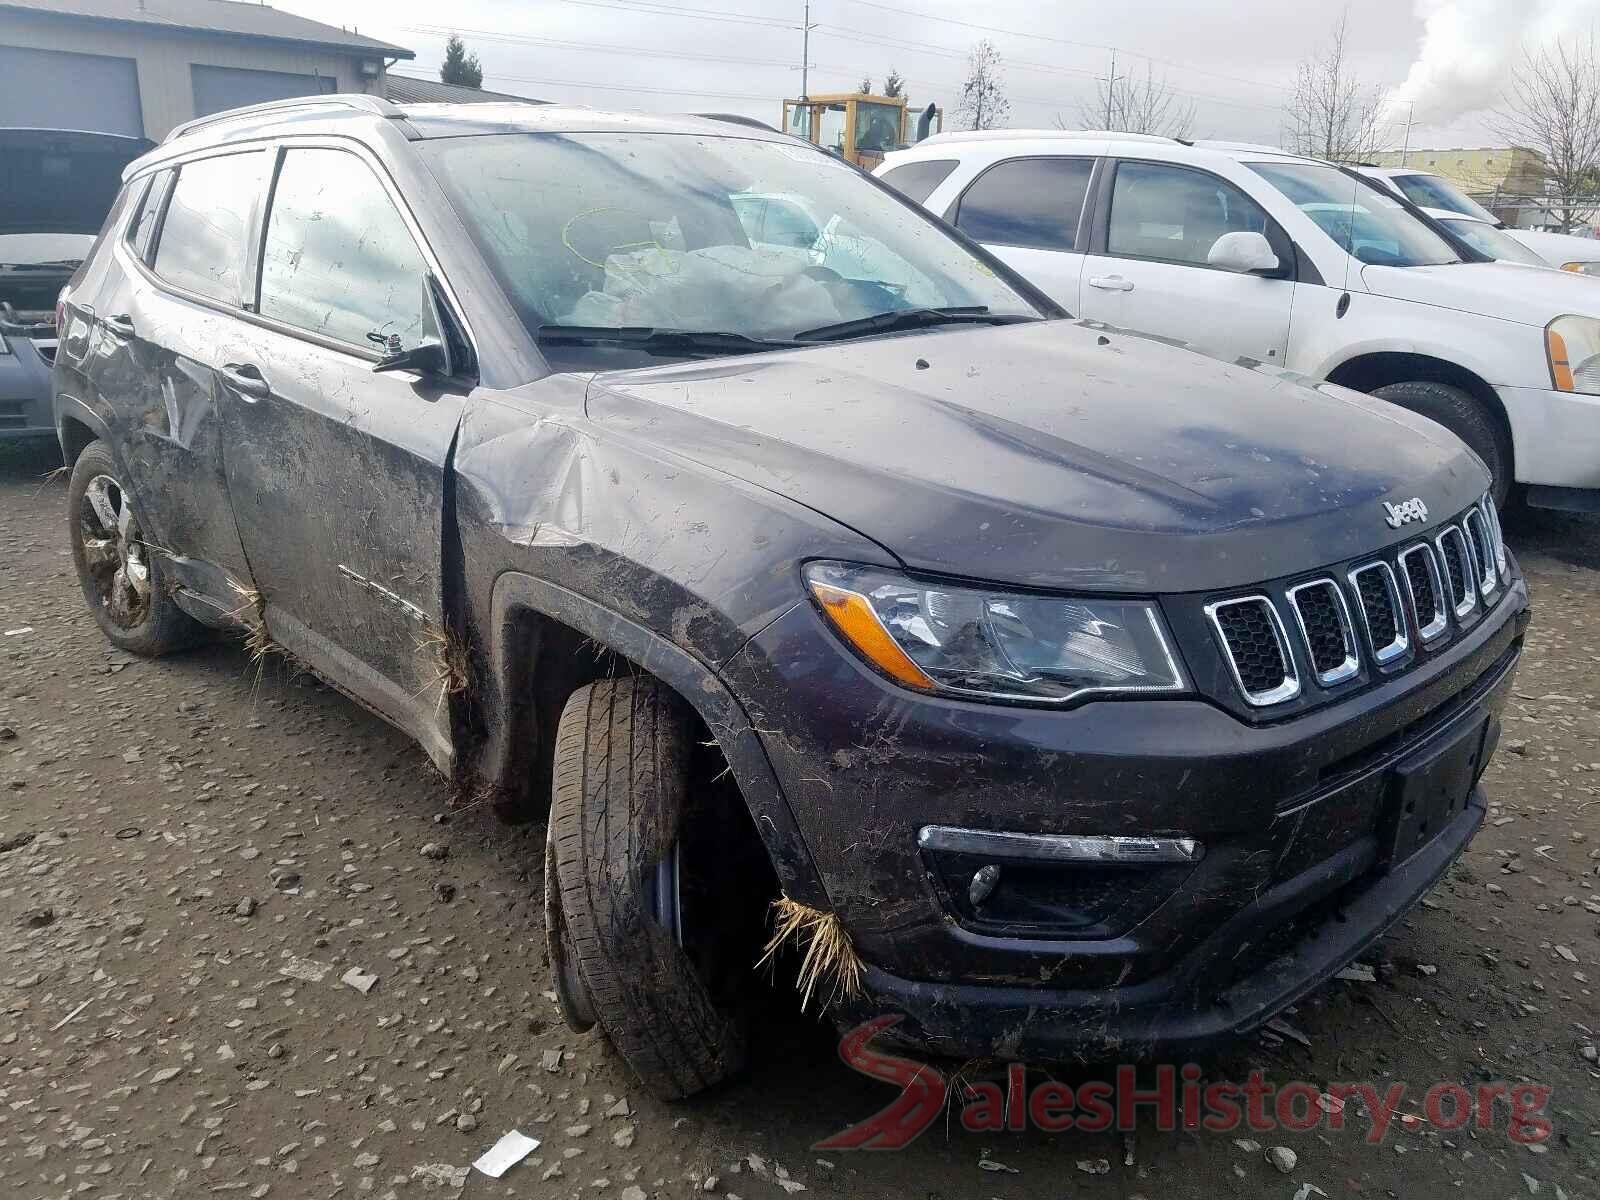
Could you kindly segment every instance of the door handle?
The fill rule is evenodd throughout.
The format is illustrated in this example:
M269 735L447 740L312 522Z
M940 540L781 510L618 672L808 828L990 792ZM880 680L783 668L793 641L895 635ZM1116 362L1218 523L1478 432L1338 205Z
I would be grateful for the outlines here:
M1129 292L1134 290L1134 283L1118 275L1091 277L1088 281L1089 286L1103 290Z
M127 338L132 338L136 336L135 326L131 317L125 314L119 314L105 317L105 325L116 335Z
M249 403L270 396L270 386L256 365L248 363L227 363L221 369L221 374L231 388L237 392Z

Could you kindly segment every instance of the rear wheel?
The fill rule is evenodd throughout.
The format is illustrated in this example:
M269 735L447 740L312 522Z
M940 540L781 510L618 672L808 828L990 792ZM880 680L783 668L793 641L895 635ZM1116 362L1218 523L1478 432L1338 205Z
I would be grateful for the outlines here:
M1483 461L1490 472L1492 493L1497 507L1503 508L1511 485L1512 457L1508 439L1501 422L1480 400L1460 388L1432 381L1410 381L1386 385L1372 391L1372 395L1425 416L1443 425L1469 446Z
M163 558L145 541L144 526L135 498L105 442L97 440L85 447L74 464L68 490L68 521L74 562L85 598L104 635L121 649L144 656L156 656L191 644L203 635L202 627L176 605L170 594Z
M719 825L701 809L712 789L695 783L693 721L685 702L652 678L634 677L601 680L576 690L564 707L556 734L545 887L547 936L563 1015L576 1030L597 1022L644 1085L662 1099L679 1099L714 1085L741 1068L746 1054L741 979L750 965L725 952L742 941L729 935L728 916L738 923L740 896L721 888L715 851L707 852L702 831ZM738 878L738 866L726 862L721 880ZM708 885L723 903L702 903Z

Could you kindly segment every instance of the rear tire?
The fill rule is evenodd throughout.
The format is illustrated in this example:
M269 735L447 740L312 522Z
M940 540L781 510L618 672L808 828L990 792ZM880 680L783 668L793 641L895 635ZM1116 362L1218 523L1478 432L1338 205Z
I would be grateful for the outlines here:
M1489 411L1483 402L1460 388L1432 381L1408 381L1386 385L1374 390L1371 395L1429 418L1444 426L1466 443L1483 461L1491 476L1491 491L1497 507L1504 509L1512 481L1512 454L1504 428L1496 415Z
M204 628L174 603L164 555L146 542L144 514L121 468L102 439L88 443L74 463L68 488L68 531L80 585L93 616L108 640L126 652L153 657L195 644L205 636Z
M576 1027L591 1013L645 1087L662 1099L680 1099L710 1087L736 1072L744 1064L746 1040L740 1007L718 996L674 934L658 920L654 898L659 866L672 855L690 818L692 738L691 712L680 698L652 678L605 679L580 688L566 701L556 734L548 847L547 897L556 889L559 909L546 911L551 959L557 970L581 982L581 993L569 987L562 999L563 1012Z

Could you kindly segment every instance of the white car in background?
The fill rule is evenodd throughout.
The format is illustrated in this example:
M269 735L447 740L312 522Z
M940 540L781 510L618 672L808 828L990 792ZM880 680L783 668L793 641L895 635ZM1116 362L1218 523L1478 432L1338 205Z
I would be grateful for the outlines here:
M1505 225L1490 211L1474 201L1449 180L1434 173L1405 169L1360 166L1355 169L1434 215L1440 212L1488 224L1535 253L1546 264L1571 272L1600 276L1600 240L1572 235L1520 229Z
M1224 360L1247 358L1362 391L1436 420L1460 436L1488 465L1501 497L1515 480L1534 504L1600 512L1600 280L1495 261L1468 261L1449 240L1380 184L1334 165L1265 147L1233 143L1184 143L1151 135L1007 130L937 135L887 158L875 174L995 253L1079 317L1178 340Z
M1508 229L1494 223L1448 210L1422 206L1418 209L1476 250L1497 261L1515 263L1548 270L1557 268L1509 233Z

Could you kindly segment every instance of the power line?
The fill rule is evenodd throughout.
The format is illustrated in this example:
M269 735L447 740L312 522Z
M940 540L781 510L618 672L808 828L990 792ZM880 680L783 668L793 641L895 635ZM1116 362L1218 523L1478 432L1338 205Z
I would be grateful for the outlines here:
M642 47L595 44L514 34L436 26L403 26L401 30L432 36L446 36L452 33L468 33L480 40L497 43L551 47L582 51L755 66L794 69L794 64L781 60L747 58L731 56L696 54L689 52L651 49Z
M562 87L630 93L719 98L772 102L772 96L749 93L669 89L638 86L603 85L586 81L559 80L498 73L485 72L485 79L494 79L533 84L550 87ZM427 76L401 75L406 78L427 80Z
M748 13L743 14L691 8L645 0L559 0L563 3L587 7L619 10L671 17L690 17L700 20L745 24L781 30L799 30L798 26L784 18Z

